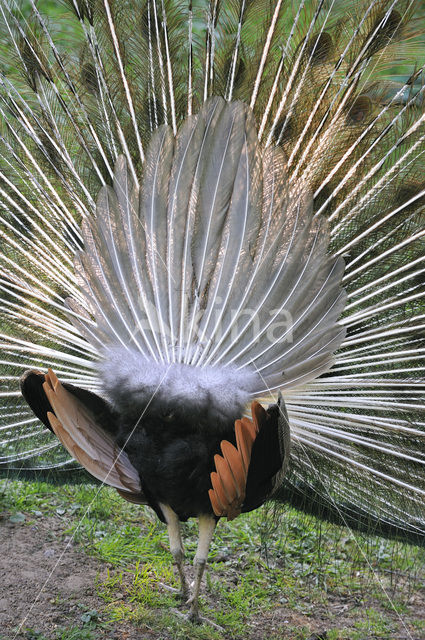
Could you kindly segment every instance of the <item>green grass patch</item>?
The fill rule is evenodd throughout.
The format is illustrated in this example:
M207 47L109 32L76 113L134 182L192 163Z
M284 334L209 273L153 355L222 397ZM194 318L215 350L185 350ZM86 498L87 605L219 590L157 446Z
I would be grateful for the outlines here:
M226 638L309 639L319 623L326 626L328 640L364 640L368 638L391 638L404 631L404 625L419 637L424 629L420 608L412 608L409 603L421 600L425 584L425 551L416 547L352 533L347 529L321 523L288 508L276 514L266 508L244 515L232 522L220 521L211 548L209 563L200 601L202 613L226 629ZM108 637L103 630L109 625L125 625L150 632L153 638L214 640L222 636L214 629L205 625L195 627L173 614L171 609L180 607L180 601L162 585L178 586L170 554L166 529L149 508L136 506L122 500L115 491L86 485L56 487L43 483L2 481L0 485L0 503L4 516L19 526L31 526L38 521L53 518L62 523L61 536L72 539L84 552L99 560L99 566L107 568L93 586L102 603L100 614L102 625L96 624L96 616L78 626L59 630L53 640L95 640ZM189 520L182 528L188 564L193 560L197 542L197 523ZM264 618L267 631L257 626ZM277 620L279 634L269 621Z

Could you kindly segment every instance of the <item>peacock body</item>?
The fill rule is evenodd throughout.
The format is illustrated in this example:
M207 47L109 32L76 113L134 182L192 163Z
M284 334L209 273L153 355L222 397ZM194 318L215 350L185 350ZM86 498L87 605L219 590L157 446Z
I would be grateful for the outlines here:
M142 0L137 3L89 0L68 0L61 20L74 28L59 32L33 0L26 15L15 3L0 0L3 70L0 77L1 319L1 470L23 476L35 473L68 480L81 474L68 451L97 478L115 487L128 499L151 504L172 530L174 520L204 514L233 517L271 497L344 524L423 543L425 532L425 434L423 418L424 297L424 122L419 3L405 0L288 2L267 0ZM239 501L226 511L220 493L220 450L231 470L236 450L243 479L232 475ZM173 553L182 575L179 543L170 532ZM394 65L403 69L403 80L389 80ZM243 415L249 402L254 401L252 423ZM214 529L205 524L206 540ZM258 403L273 405L266 413Z

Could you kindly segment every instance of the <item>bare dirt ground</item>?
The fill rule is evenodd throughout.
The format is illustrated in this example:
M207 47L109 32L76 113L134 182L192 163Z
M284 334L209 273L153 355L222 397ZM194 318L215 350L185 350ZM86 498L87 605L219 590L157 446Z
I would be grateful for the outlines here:
M22 526L3 520L1 527L0 555L1 559L0 578L0 638L13 638L19 625L45 633L81 620L82 610L78 605L83 601L88 608L97 609L101 603L94 591L94 583L98 574L105 570L93 559L87 556L59 537L63 524L52 518L48 521L42 520L38 525Z

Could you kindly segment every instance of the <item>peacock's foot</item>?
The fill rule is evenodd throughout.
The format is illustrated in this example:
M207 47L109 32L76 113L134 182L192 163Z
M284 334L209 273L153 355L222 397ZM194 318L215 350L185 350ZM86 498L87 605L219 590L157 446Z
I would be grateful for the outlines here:
M206 624L212 627L216 630L224 633L225 629L210 619L200 615L198 611L191 610L186 614L176 609L171 610L179 617L193 624Z
M188 588L181 587L180 589L171 586L161 582L158 582L159 586L165 590L170 592L171 593L172 593L181 599L183 603L186 603L190 594Z

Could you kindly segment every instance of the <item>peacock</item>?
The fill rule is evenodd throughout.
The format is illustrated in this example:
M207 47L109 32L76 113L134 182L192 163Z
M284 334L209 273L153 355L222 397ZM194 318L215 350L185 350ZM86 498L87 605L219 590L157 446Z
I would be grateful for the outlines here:
M131 502L150 505L167 528L189 620L200 621L198 598L211 540L219 518L232 519L273 499L355 529L423 544L425 539L425 434L423 414L425 186L424 33L421 3L414 0L169 0L66 0L55 22L42 11L43 2L0 0L0 194L1 472L12 477L47 477L57 482L79 480L87 472ZM200 522L193 587L186 578L180 522L194 517Z

